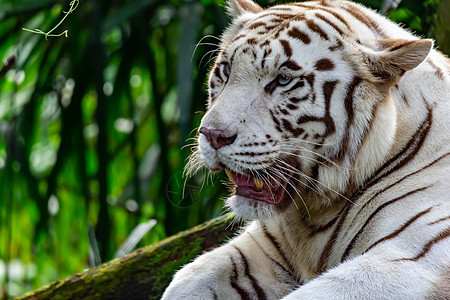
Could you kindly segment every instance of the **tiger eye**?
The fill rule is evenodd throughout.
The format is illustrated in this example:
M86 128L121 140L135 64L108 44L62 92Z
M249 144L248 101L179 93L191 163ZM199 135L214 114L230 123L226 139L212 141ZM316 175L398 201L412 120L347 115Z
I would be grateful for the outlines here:
M225 65L224 63L223 71L226 77L230 77L229 76L231 72L231 67L227 62Z
M282 75L278 75L277 77L277 81L279 85L284 86L290 83L292 79L286 76Z

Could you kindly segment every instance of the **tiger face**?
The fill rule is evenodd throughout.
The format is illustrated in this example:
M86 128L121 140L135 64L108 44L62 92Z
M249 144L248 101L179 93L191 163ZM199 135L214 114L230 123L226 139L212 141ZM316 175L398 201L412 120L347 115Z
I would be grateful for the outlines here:
M263 11L257 6L238 16L224 35L220 53L210 74L208 109L202 120L199 131L197 159L213 171L224 170L235 186L233 194L226 202L241 218L264 219L291 209L309 213L317 208L332 204L337 199L350 194L382 163L394 139L396 122L396 111L389 95L390 87L396 83L404 72L417 66L426 56L431 46L431 41L378 40L365 36L359 39L349 24L331 13L318 12L301 4L276 6ZM370 148L365 147L365 140L372 140Z

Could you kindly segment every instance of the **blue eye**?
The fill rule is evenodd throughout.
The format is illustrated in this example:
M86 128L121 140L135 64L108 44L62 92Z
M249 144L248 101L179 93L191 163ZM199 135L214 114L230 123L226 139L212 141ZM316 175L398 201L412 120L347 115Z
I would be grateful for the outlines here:
M231 66L227 63L225 63L223 67L223 72L226 77L230 77L229 76L231 72Z
M288 84L290 83L292 79L289 77L282 75L278 75L277 77L277 81L279 85L283 86Z

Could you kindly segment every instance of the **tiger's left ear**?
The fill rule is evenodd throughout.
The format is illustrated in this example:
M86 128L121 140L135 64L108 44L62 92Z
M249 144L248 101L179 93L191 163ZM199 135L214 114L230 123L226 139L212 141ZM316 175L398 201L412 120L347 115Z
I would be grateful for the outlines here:
M405 72L413 69L423 62L425 60L433 46L433 41L428 39L413 40L395 39L384 39L378 41L381 51L368 53L366 51L365 62L369 69L370 73L383 82L390 82L398 80Z
M227 11L230 16L234 19L235 19L242 15L246 13L258 13L262 11L263 9L257 4L250 0L228 0L227 3Z

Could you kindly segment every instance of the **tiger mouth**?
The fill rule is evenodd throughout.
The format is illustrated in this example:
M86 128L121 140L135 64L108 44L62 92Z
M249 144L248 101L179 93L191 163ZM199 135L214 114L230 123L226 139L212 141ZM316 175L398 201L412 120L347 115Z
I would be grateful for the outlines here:
M226 174L232 183L236 186L235 191L235 195L241 196L243 197L265 202L274 205L280 204L284 198L287 191L287 186L293 175L293 171L292 171L285 175L281 176L274 175L267 177L257 178L253 176L236 173L228 169L225 169Z

